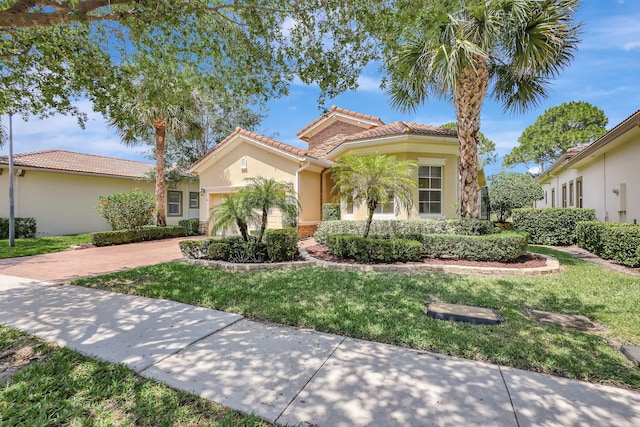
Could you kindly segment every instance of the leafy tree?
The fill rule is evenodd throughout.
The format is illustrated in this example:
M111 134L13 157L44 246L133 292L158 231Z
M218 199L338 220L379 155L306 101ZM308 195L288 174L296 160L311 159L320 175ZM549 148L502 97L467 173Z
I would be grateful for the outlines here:
M165 142L167 134L177 138L199 132L197 120L200 106L198 93L194 90L193 75L185 70L176 70L171 63L154 63L142 57L139 64L126 68L128 80L123 81L114 103L109 103L104 110L110 121L111 125L117 129L124 142L128 144L138 144L153 140L156 157L155 183L156 209L156 225L166 226L165 199L165 168L164 164Z
M499 222L505 222L511 215L511 211L514 209L531 206L535 200L543 199L544 195L541 185L532 175L525 173L507 172L503 171L494 177L489 187L489 200L491 211L497 213Z
M414 161L398 161L395 156L387 156L377 153L366 156L360 156L352 154L339 158L331 168L332 178L335 184L332 192L342 198L351 198L355 208L364 203L367 207L367 221L363 237L368 237L375 209L380 204L386 204L393 200L401 208L405 208L408 213L413 205L413 191L416 186L414 171L417 166Z
M99 197L99 203L95 208L98 213L112 226L113 230L133 230L138 229L150 223L153 217L154 207L154 199L152 195L136 188L127 193L120 193Z
M267 179L260 177L255 178L247 178L248 184L245 190L245 200L248 206L259 211L260 215L260 228L257 241L261 243L267 224L268 214L275 208L279 209L285 217L296 217L300 209L300 203L291 185L285 182L279 182L273 179Z
M202 110L197 121L202 129L202 134L184 138L172 139L167 146L166 158L178 165L181 170L185 170L191 165L205 155L238 127L252 131L260 124L263 116L249 108L250 101L242 98L238 95L215 94L205 89L200 93Z
M245 242L249 241L248 225L257 220L257 216L247 202L246 197L246 190L242 190L232 194L226 194L222 196L222 203L214 207L211 214L213 219L212 230L212 235L233 225L236 225L242 236Z
M460 142L460 158L459 173L461 193L460 208L463 217L479 217L477 162L477 146L481 108L491 85L491 96L503 104L506 110L524 110L546 95L549 80L569 64L578 43L578 27L574 23L574 14L580 0L515 0L511 1L461 0L441 0L427 3L403 1L393 6L398 10L385 17L378 33L387 33L395 25L399 33L383 35L387 58L386 62L392 106L404 109L415 109L432 95L451 99L455 108Z
M481 157L483 161L483 165L490 165L496 163L498 152L497 154L495 143L486 137L483 133L479 131L477 135L478 135L478 152ZM440 126L443 128L457 130L457 123L452 122Z
M536 120L534 124L526 128L518 140L519 145L506 155L503 161L503 166L508 167L520 164L540 166L541 171L548 165L563 155L567 149L593 141L605 134L608 121L604 112L600 109L586 102L569 102L548 109L540 116Z

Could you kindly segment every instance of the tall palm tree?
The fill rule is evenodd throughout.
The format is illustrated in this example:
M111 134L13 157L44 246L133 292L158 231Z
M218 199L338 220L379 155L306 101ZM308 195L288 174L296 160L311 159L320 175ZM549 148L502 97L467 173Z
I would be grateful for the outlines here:
M461 193L460 207L462 216L475 218L479 217L478 190L478 153L477 144L482 104L491 86L491 96L504 105L505 110L523 111L547 95L548 82L569 64L577 47L579 26L574 24L574 14L580 0L455 0L448 3L450 8L448 15L433 8L431 19L420 19L423 28L407 28L407 33L402 35L399 49L387 63L391 83L389 89L393 106L404 110L416 108L432 95L452 99L456 112L460 152L459 174ZM443 6L444 2L434 2L434 8Z
M212 233L214 234L221 230L225 230L231 226L236 225L241 234L244 241L249 242L249 237L248 228L249 224L257 220L257 216L252 209L247 203L246 197L247 193L245 189L232 194L225 194L222 198L222 203L216 206L212 210L212 216L213 220L212 229Z
M285 217L292 218L297 217L300 209L300 203L292 187L289 183L277 181L273 179L267 179L260 177L255 178L247 178L248 184L245 190L247 204L253 208L258 210L260 214L260 228L257 242L261 242L267 225L268 214L275 208L279 209Z
M149 64L146 60L122 73L127 76L129 80L123 82L117 95L119 103L108 111L110 126L115 127L125 144L136 144L153 140L156 163L155 173L156 225L166 226L165 195L165 144L167 136L178 138L190 135L197 135L201 130L198 120L201 107L199 94L191 83L190 75L185 71L179 71L171 67L171 64Z
M355 207L366 204L368 212L364 236L368 237L374 212L378 205L393 201L401 208L405 208L408 213L413 205L413 191L417 185L413 173L417 165L414 161L397 161L395 156L386 156L379 153L375 153L368 156L359 156L355 154L347 155L339 158L331 169L334 186L332 192L342 198L351 198Z

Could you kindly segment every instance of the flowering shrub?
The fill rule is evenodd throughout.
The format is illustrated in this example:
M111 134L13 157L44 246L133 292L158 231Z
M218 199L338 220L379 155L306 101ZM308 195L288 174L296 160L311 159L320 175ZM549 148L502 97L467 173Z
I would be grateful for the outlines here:
M106 196L100 196L100 202L94 209L112 226L113 230L135 230L139 229L145 225L151 224L155 207L155 201L154 196L139 189L134 189L127 193L119 193Z

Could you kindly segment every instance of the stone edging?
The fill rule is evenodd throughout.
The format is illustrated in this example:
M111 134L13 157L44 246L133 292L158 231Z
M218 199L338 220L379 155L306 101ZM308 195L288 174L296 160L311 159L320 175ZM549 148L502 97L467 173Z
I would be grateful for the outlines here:
M532 276L560 273L560 262L554 258L540 254L535 254L546 259L545 267L529 268L507 268L425 264L353 264L339 263L319 260L310 256L302 245L299 245L299 252L304 261L297 261L274 263L259 263L255 264L245 263L232 263L223 261L186 259L192 264L219 268L226 271L244 272L268 270L280 268L299 268L316 266L339 271L372 272L413 273L432 272L439 272L455 274L498 276Z

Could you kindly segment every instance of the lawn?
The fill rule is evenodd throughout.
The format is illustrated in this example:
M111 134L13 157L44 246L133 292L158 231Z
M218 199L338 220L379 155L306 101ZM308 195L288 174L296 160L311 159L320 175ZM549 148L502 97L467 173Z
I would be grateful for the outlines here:
M193 395L177 391L151 380L141 378L126 367L92 359L70 350L56 347L39 339L0 325L0 355L15 350L16 354L3 357L2 362L21 354L38 360L17 372L5 385L0 379L0 426L56 426L60 425L145 426L171 426L178 425L201 426L267 426L259 417L243 415Z
M286 269L240 274L181 263L169 263L75 281L73 284L183 302L189 304L242 314L248 318L313 329L351 337L387 343L594 382L640 389L640 370L611 346L619 344L640 344L640 277L624 275L552 250L532 246L531 250L555 255L563 265L563 273L548 276L496 278L451 275L434 273L414 275L340 272L321 268ZM442 302L475 305L497 309L505 320L500 326L484 326L440 321L425 317L424 308L430 297ZM566 330L553 326L535 324L523 315L525 307L564 313L581 314L607 327L608 331L596 334Z
M74 244L81 244L90 242L89 234L79 234L75 235L56 236L36 238L26 238L14 239L15 247L9 247L9 240L0 240L0 259L26 256L42 254L62 251Z

